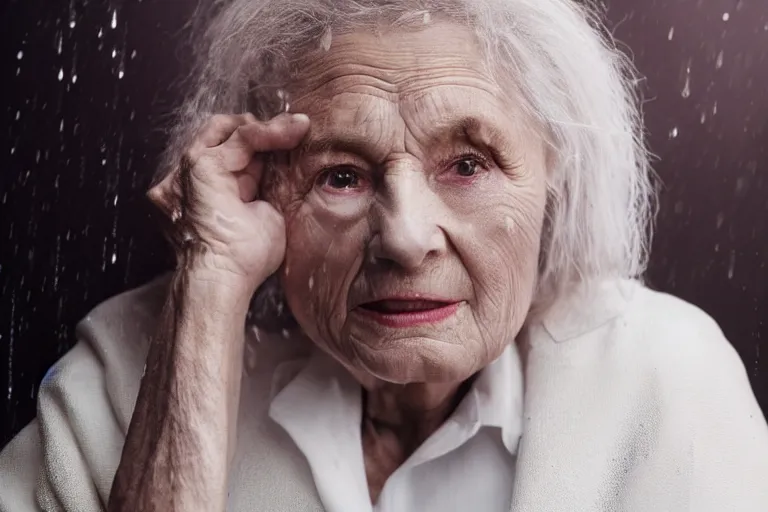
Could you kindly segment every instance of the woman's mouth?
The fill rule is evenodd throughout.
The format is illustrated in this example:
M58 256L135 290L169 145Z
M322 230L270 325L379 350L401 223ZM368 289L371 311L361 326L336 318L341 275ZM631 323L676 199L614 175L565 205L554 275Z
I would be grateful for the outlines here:
M358 307L357 311L363 316L369 318L382 325L389 327L409 327L422 324L437 323L442 321L453 315L457 310L461 302L449 302L429 300L401 300L389 299L366 303Z

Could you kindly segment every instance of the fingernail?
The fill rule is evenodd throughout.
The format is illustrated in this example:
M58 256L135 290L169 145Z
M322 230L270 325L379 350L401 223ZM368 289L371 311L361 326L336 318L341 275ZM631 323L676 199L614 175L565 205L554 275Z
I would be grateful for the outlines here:
M307 122L309 121L309 117L305 114L301 113L296 113L291 115L291 121L295 123L300 123Z

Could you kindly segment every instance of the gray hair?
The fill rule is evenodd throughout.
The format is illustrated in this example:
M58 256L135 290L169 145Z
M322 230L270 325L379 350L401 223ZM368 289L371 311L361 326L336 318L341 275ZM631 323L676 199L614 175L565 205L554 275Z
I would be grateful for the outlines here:
M636 85L639 81L630 60L620 51L600 21L597 9L571 0L219 0L206 12L195 13L205 31L193 41L195 59L188 96L178 111L160 172L164 173L176 165L195 131L210 114L251 112L263 120L277 114L282 104L279 92L297 77L297 58L308 50L328 49L334 35L360 30L377 30L381 28L416 29L437 20L452 21L472 29L484 53L487 69L523 97L527 113L541 126L548 149L548 199L535 305L550 304L574 284L619 278L641 278L647 262L655 200Z

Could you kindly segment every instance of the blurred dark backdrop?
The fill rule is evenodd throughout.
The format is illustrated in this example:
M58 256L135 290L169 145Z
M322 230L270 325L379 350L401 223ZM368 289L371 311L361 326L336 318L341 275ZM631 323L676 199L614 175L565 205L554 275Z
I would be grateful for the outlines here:
M194 1L9 0L0 18L3 124L0 146L0 431L0 447L34 416L37 386L49 366L73 344L73 325L101 300L142 283L169 266L169 255L151 221L143 196L164 139L158 128L178 97L177 80L185 65L185 50L178 45ZM652 149L659 158L655 166L664 184L650 275L652 285L695 303L715 317L740 354L764 411L768 411L768 357L759 352L768 352L768 102L768 2L727 0L612 0L608 2L609 27L632 54L645 78L646 114Z

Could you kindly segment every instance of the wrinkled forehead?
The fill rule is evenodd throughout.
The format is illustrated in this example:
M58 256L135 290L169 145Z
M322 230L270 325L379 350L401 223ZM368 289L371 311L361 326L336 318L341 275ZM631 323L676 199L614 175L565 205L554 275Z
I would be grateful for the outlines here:
M421 28L391 28L374 32L362 31L348 31L330 36L321 42L318 48L311 48L296 57L294 75L297 95L311 92L331 80L356 74L363 70L374 72L383 81L402 88L427 73L429 69L439 68L460 70L465 73L472 73L489 81L493 81L492 74L475 35L469 28L450 23L439 23Z
M402 118L419 129L433 132L423 134L425 138L439 137L442 132L457 130L468 124L487 124L490 129L509 130L525 125L522 101L511 82L499 83L470 29L449 23L439 23L417 30L392 30L379 33L355 32L332 36L329 47L316 48L299 61L297 79L289 90L291 111L308 113L313 121L311 136L327 140L336 131L356 131L359 137L367 136L360 129L371 131L370 136L376 136L376 118Z
M344 92L356 92L405 101L422 96L428 88L453 85L474 89L501 98L505 91L498 83L472 31L465 27L444 22L417 29L387 29L376 33L356 31L332 35L318 47L305 52L299 56L294 67L293 84L289 89L293 106L311 107L315 101L329 100Z

